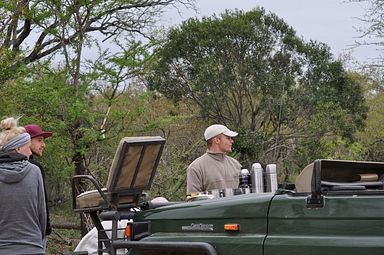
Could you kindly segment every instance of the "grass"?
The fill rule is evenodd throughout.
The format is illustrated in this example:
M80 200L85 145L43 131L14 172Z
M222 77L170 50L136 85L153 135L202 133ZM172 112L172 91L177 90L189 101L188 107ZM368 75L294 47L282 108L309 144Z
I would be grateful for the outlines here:
M55 228L55 225L60 224L70 224L79 225L80 223L79 214L73 212L71 206L67 204L63 204L51 209L50 212L51 223L54 227L53 228L53 232L48 237L46 255L62 255L74 251L81 238L81 231L78 229L65 229Z
M48 240L46 254L49 255L60 255L68 253L74 251L76 247L80 240L81 234L80 235L80 230L64 229L54 229L53 233L48 237Z

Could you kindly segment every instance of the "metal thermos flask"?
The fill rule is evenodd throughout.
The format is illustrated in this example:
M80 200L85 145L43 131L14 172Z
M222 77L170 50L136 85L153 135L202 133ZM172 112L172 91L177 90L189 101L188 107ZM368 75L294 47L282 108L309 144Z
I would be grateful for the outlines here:
M251 175L252 192L255 193L263 193L264 191L264 190L263 169L260 163L254 163L252 166L250 175Z
M268 164L266 167L266 172L265 170L266 178L266 192L274 192L276 191L278 187L277 176L276 164Z
M241 169L240 175L239 178L239 188L249 188L249 173L248 169Z

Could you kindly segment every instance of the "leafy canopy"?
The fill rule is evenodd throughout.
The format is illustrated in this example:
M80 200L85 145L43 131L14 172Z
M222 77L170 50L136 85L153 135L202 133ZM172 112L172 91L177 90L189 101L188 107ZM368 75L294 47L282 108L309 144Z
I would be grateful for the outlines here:
M148 79L150 88L158 91L176 102L184 98L190 98L200 109L201 116L210 121L225 124L240 131L241 135L236 143L236 150L251 161L257 158L274 161L285 158L292 154L303 139L317 139L328 133L335 133L345 137L352 138L355 131L362 126L367 110L359 83L349 78L341 63L333 60L329 48L324 44L312 41L305 42L295 34L295 30L274 14L267 14L264 9L259 8L249 12L235 11L227 11L220 16L207 17L201 20L191 19L185 22L179 27L171 29L161 47L156 50L157 60Z

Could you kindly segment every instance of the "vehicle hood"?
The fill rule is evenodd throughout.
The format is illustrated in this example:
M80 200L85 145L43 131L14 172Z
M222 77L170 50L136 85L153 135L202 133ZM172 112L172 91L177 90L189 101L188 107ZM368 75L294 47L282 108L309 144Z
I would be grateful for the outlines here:
M265 193L263 194L248 194L222 198L218 198L191 202L183 202L179 204L171 205L136 213L133 221L150 221L153 232L161 231L162 232L188 232L188 228L192 232L197 225L200 231L206 226L213 226L213 232L223 232L223 225L229 223L236 223L241 224L244 230L251 227L248 223L249 221L258 222L253 230L249 229L251 231L257 231L257 228L265 228L266 221L268 210L273 193Z
M274 194L270 193L264 193L262 194L252 194L240 195L222 198L218 198L189 202L182 202L179 204L170 205L151 210L141 212L136 215L137 219L144 218L148 220L163 219L195 219L218 218L216 217L225 218L230 218L241 215L245 218L250 217L266 217L269 203Z

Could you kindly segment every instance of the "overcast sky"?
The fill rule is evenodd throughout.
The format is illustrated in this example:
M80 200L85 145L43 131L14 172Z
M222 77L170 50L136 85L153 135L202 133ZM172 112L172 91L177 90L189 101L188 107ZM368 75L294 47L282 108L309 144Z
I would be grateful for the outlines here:
M240 9L246 11L251 10L259 6L264 8L268 11L274 13L295 29L298 35L307 41L310 39L319 41L325 43L331 47L331 50L336 58L349 52L351 47L360 34L356 31L356 27L361 27L365 25L359 20L365 12L363 3L349 3L343 0L197 0L198 14L190 10L182 10L181 15L174 11L169 12L164 17L166 25L176 25L191 17L201 18L203 16L210 16L214 13L218 14L222 12L226 9ZM361 62L367 61L370 62L372 58L375 58L377 51L373 49L361 47L352 51L352 55L355 59Z

